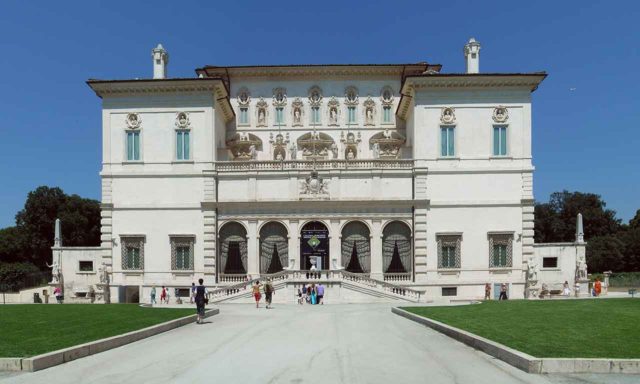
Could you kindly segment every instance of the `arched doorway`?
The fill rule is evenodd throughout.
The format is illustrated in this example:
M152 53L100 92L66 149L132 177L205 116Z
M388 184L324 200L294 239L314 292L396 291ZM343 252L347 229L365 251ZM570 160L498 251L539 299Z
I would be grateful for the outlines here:
M268 222L260 230L260 274L270 274L282 271L285 266L288 266L288 232L285 226L277 222Z
M245 228L239 222L230 222L223 225L219 232L219 260L218 267L221 275L247 275L247 241L246 237L247 233Z
M408 225L400 221L393 221L386 225L383 230L382 254L383 256L383 269L385 274L406 274L409 279L412 271L412 257L411 230Z
M327 227L322 223L315 220L304 225L301 230L300 245L300 266L301 270L309 270L314 263L318 269L329 270L329 233Z
M359 221L353 221L345 225L342 230L342 242L341 246L342 264L347 272L358 273L370 273L371 248L370 245L370 232L368 227L363 223Z

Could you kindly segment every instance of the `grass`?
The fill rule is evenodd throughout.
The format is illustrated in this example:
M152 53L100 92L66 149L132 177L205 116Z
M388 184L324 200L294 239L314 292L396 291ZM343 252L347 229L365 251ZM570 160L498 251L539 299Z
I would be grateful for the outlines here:
M439 307L410 307L402 308L413 313L436 320L467 331L537 357L574 358L640 358L640 299L586 299L577 300L526 301L522 300L484 302L478 305Z
M0 357L28 357L104 338L118 335L196 313L193 309L143 308L135 304L90 305L82 304L64 304L62 305L0 305Z

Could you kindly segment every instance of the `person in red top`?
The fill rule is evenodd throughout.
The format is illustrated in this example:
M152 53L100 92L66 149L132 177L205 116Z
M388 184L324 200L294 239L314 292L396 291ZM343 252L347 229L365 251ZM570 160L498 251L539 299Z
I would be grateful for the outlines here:
M596 296L600 296L602 288L601 283L599 279L600 278L596 278L596 281L594 285L594 288Z
M167 299L167 292L165 287L163 285L162 288L160 299L161 304L165 302Z

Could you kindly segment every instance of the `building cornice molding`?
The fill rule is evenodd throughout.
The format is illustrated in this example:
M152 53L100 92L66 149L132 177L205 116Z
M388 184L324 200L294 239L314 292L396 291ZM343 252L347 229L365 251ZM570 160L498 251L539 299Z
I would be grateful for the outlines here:
M216 100L216 107L219 106L226 122L234 118L235 114L230 102L230 95L223 81L219 78L178 78L174 79L145 79L123 80L97 80L91 79L86 82L99 98L138 95L197 92L211 92Z
M330 76L334 77L345 76L397 76L416 75L424 72L429 68L439 69L440 65L432 65L425 63L417 63L413 64L366 64L360 65L356 64L350 65L331 64L323 65L298 65L266 66L232 66L228 67L208 66L196 69L196 74L208 77L219 77L223 76L236 77L317 77Z
M490 89L501 88L527 88L532 92L536 90L539 85L548 75L544 72L537 72L535 73L516 73L512 74L508 73L500 74L485 73L473 74L428 74L415 76L411 75L406 77L401 89L401 98L396 111L396 115L401 119L406 120L408 112L416 92L416 90L435 89L455 89L478 88Z

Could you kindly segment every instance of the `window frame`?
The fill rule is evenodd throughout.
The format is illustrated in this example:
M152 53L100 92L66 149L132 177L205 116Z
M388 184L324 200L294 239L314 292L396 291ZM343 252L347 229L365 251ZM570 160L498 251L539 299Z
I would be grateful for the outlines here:
M120 235L121 257L121 267L124 272L137 271L144 271L144 246L146 239L144 235ZM129 255L128 248L136 248L137 246L138 252L138 265L133 265L136 263L129 263Z
M350 125L358 125L357 112L357 106L355 105L348 105L347 108L347 124ZM352 117L352 113L353 111L353 115ZM351 119L353 116L353 120Z
M456 128L457 128L456 124L440 124L439 128L440 128L439 154L439 158L446 159L456 158L457 154L457 139ZM442 148L444 137L444 130L451 130L453 134L453 149L452 154L446 153L448 154L443 154ZM447 135L447 151L450 147L449 142L448 132Z
M174 142L174 160L177 162L189 162L193 161L192 156L193 150L192 152L192 147L193 141L191 131L190 129L178 128L180 129L175 129ZM182 141L183 158L178 158L178 136L180 133L183 136ZM186 132L188 135L188 149L189 153L187 158L184 158L184 135Z
M437 264L437 270L457 270L461 269L462 233L438 233L436 236L436 243L438 259ZM445 248L449 249L454 248L454 254L450 255L450 251L444 252ZM444 262L445 256L447 261L446 266ZM450 262L453 255L453 264Z
M508 157L510 153L509 136L509 124L503 123L498 124L492 124L491 141L491 156L498 158ZM502 136L503 135L499 134L499 145L504 144L504 154L500 153L502 151L496 151L496 129L501 129L502 127L504 130L504 143L502 140ZM498 149L502 149L501 145Z
M276 106L275 108L274 121L274 125L279 127L285 125L285 117L284 106Z
M251 124L250 119L249 110L249 106L241 106L239 107L238 120L238 125L241 126L248 126ZM246 121L242 121L243 111L245 112Z
M382 108L382 124L393 124L393 120L392 116L393 116L392 112L392 108L391 105L383 105ZM390 119L386 120L386 112L388 112L389 118Z
M311 118L310 125L314 126L321 125L322 123L321 115L320 106L311 106ZM317 120L315 119L317 116Z
M542 269L547 270L554 270L559 269L559 257L555 256L549 257L547 257L546 256L542 258ZM553 260L551 259L555 260L555 265L553 266L545 266L545 260Z
M169 235L171 253L170 257L171 269L172 272L194 272L195 256L195 235ZM178 258L179 260L178 250L182 248L186 248L189 247L189 258L187 267L184 263L183 259L181 265L183 266L179 267Z
M142 133L140 129L125 129L124 148L124 163L138 163L142 162L143 157L142 148ZM129 134L137 135L138 151L138 159L129 159ZM135 145L133 149L135 155Z
M506 231L500 232L488 232L487 236L488 238L488 264L490 269L507 269L513 267L513 250L514 232ZM495 253L495 246L505 246L505 263L496 264ZM499 254L498 257L502 257Z
M78 272L81 273L91 273L95 272L94 263L94 261L92 260L78 260ZM91 263L91 269L83 269L83 263Z

